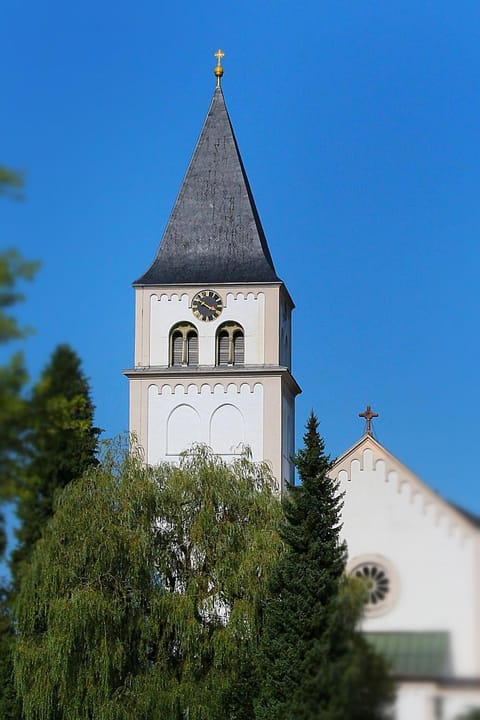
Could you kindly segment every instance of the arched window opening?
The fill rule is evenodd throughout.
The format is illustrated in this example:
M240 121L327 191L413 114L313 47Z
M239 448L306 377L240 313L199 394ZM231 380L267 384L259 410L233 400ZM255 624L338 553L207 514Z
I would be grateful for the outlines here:
M235 331L233 338L233 350L234 364L244 364L244 337L243 332L239 331Z
M194 326L189 323L181 323L173 328L170 337L170 362L171 366L177 366L198 365L198 335Z
M196 332L192 330L188 332L187 339L187 365L198 365L198 336Z
M229 333L225 330L218 333L218 365L229 365Z
M242 328L236 322L225 323L218 329L217 336L217 351L216 355L217 361L217 365L222 366L228 366L244 364L244 333Z
M183 353L183 334L179 331L177 331L172 334L172 354L171 365L182 365Z

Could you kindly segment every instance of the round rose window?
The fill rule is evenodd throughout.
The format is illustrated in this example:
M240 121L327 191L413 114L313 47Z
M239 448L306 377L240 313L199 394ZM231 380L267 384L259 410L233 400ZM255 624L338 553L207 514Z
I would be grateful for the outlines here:
M390 587L391 583L386 570L380 564L372 562L365 562L353 568L351 574L363 580L366 588L366 603L367 607L374 607L380 605L386 600L391 588Z

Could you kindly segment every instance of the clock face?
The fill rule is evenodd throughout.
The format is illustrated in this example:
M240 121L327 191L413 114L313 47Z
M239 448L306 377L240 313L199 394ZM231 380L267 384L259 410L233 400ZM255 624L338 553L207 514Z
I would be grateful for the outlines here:
M195 295L192 301L192 312L200 321L211 321L217 318L221 313L223 309L223 302L221 297L215 291L209 290L202 290Z

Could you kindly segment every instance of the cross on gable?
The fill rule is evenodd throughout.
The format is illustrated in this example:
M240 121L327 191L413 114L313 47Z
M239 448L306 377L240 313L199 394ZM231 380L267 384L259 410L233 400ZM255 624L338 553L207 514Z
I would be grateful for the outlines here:
M365 434L372 435L371 424L371 420L374 418L379 417L379 413L373 412L370 405L367 405L366 409L363 413L359 413L359 417L365 418L366 422Z

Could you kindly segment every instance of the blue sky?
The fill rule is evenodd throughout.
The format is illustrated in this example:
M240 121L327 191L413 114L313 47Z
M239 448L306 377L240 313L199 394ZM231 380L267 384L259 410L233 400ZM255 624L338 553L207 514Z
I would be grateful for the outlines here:
M479 309L480 150L479 145L480 3L431 0L350 1L205 3L193 2L43 2L4 0L0 30L2 107L0 162L27 171L26 199L23 203L1 202L1 246L14 245L43 264L18 315L37 330L24 344L30 375L35 379L57 343L68 342L79 352L91 381L98 422L108 438L124 430L128 421L127 381L121 374L133 361L133 280L147 269L155 253L208 108L214 87L214 50L225 50L223 90L276 267L296 303L294 326L294 373L303 390L297 404L297 438L312 407L318 414L330 453L337 457L361 436L364 424L357 416L368 402L381 414L374 427L377 438L443 496L480 513L480 487L477 459L479 420Z

